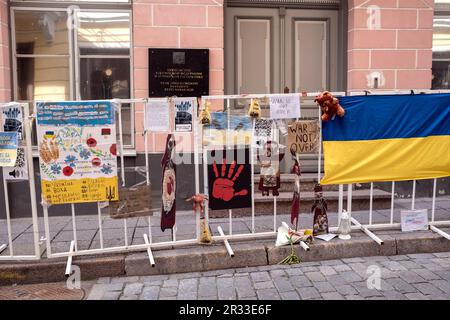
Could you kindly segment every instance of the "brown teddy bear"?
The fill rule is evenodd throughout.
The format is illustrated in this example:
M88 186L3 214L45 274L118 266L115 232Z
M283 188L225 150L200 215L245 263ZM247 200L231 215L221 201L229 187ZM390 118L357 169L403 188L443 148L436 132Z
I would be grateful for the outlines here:
M345 111L339 103L339 100L333 96L330 92L325 91L316 96L314 101L319 105L322 111L322 121L327 122L335 117L335 114L342 118L345 114Z

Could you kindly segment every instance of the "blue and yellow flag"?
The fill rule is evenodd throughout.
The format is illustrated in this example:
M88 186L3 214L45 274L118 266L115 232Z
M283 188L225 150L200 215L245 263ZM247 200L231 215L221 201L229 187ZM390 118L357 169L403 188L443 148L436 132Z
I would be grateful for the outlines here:
M0 132L0 167L14 167L16 162L17 157L18 139L18 132Z
M321 182L323 184L336 184L359 183L379 181L395 181L436 178L450 176L450 94L421 94L419 95L383 95L340 97L340 103L346 112L345 117L332 120L323 124L323 140L325 175Z

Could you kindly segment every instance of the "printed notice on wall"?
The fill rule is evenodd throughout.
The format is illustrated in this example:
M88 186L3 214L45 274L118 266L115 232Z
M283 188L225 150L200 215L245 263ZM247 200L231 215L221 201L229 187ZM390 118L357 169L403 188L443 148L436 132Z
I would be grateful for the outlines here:
M175 102L174 107L175 105L175 132L191 132L192 130L193 109L194 101L192 100L180 100Z
M145 129L152 132L170 132L169 115L169 106L168 102L156 101L150 101L145 105L146 111L145 125Z
M40 102L36 104L38 144L42 193L44 201L50 204L56 204L107 201L118 201L117 157L115 115L113 103L109 101L81 101L79 102Z
M320 132L318 120L300 120L296 121L289 125L288 134L288 142L289 150L293 155L303 153L317 153L319 149L319 136Z
M426 208L421 210L401 210L401 228L402 232L415 231L424 230L428 230L428 213Z
M0 167L12 167L15 165L17 157L18 140L18 136L17 132L0 132Z
M298 94L284 94L282 95L275 95L270 97L270 118L275 119L287 119L298 118L301 116L300 109L300 98Z

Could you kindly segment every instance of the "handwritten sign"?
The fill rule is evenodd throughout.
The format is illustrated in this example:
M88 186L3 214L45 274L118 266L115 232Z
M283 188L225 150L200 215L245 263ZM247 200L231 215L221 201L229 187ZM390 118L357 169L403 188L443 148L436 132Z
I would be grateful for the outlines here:
M319 137L320 133L318 121L314 120L301 120L293 122L289 127L288 132L288 147L292 154L309 153L317 153L319 149Z
M298 118L301 116L300 109L300 98L298 94L284 94L282 95L276 95L270 97L270 118L275 119L287 119Z
M428 213L426 208L421 210L401 210L401 228L402 232L428 230Z
M145 109L146 107L145 129L154 132L170 132L169 117L169 105L167 102L159 101L151 101L146 104Z
M18 140L18 136L17 132L0 132L0 167L14 167L17 157Z
M78 102L40 102L36 103L37 119L37 132L42 193L43 200L49 204L57 204L108 201L118 201L117 154L114 104L109 101L80 101Z

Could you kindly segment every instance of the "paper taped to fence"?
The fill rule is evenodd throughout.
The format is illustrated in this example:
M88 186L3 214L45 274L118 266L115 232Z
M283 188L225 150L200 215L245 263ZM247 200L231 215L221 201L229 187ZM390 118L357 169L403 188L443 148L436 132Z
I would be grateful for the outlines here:
M14 167L3 167L3 175L5 180L10 181L21 181L28 180L28 169L27 164L26 153L25 148L21 147L20 146L17 150L17 156L16 161Z
M325 174L321 184L345 184L349 183L381 181L397 181L419 179L429 179L450 176L450 94L419 94L415 95L385 95L340 97L340 103L347 113L343 118L337 117L333 120L323 124L323 141Z
M18 140L18 136L17 132L0 132L0 167L12 167L15 165L17 157Z
M42 192L43 198L48 204L56 204L107 201L113 201L118 200L118 183L117 174L115 113L113 103L109 101L82 101L78 102L40 102L36 103L38 144Z
M17 132L18 140L23 140L23 106L13 103L9 103L11 104L6 104L0 105L0 131L9 132Z

